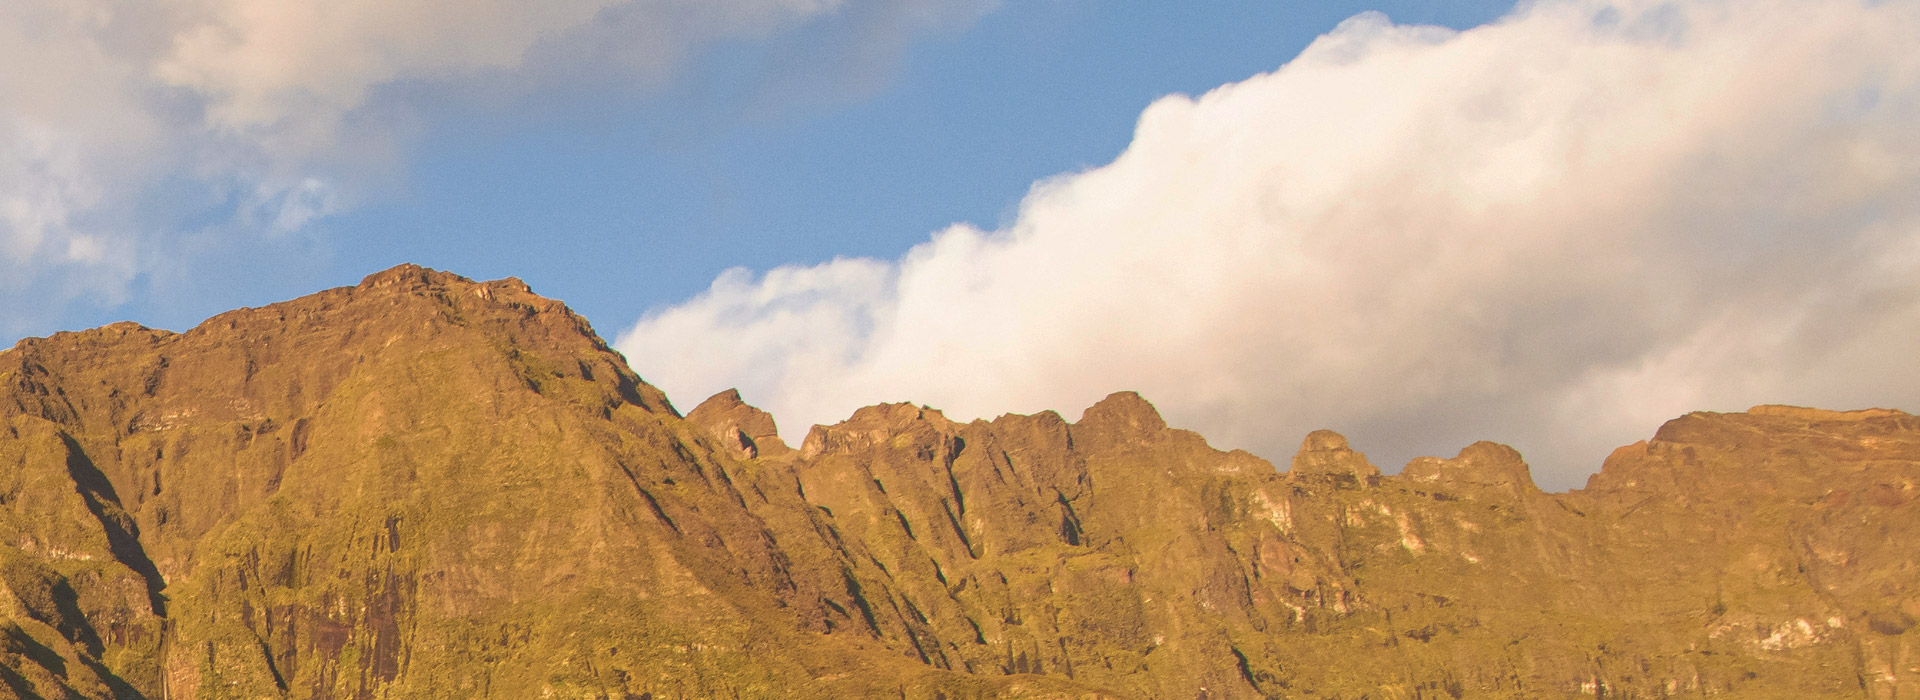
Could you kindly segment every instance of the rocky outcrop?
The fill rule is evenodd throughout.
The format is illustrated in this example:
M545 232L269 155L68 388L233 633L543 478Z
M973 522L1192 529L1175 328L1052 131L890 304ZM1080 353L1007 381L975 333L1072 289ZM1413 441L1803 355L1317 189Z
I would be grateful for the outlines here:
M744 402L736 389L728 389L710 397L685 416L688 421L703 429L740 458L749 459L760 457L776 458L786 456L794 451L779 438L776 423L771 415Z
M702 429L677 417L663 395L637 378L577 315L512 280L484 283L407 265L297 301L224 314L180 335L125 325L24 341L0 358L0 523L9 604L0 644L0 685L23 697L762 697L1088 695L1063 681L958 675L901 656L863 633L860 581L844 574L857 547L832 540L833 527L776 474L746 464ZM796 514L775 523L755 510Z
M0 698L692 697L1117 698L1896 698L1920 695L1920 576L1909 549L1920 533L1920 419L1894 410L1835 412L1785 407L1687 415L1610 457L1584 490L1541 493L1517 451L1486 442L1385 475L1335 432L1310 433L1286 470L1167 425L1144 397L1117 392L1070 421L1052 412L961 423L911 403L865 407L840 424L814 427L798 451L780 442L771 416L722 391L682 418L569 310L511 280L484 283L407 265L300 300L224 314L182 334L125 324L25 341L0 355Z
M1345 437L1330 430L1315 430L1307 436L1292 461L1289 476L1299 482L1325 482L1347 487L1361 487L1379 485L1381 471L1366 459L1365 455L1351 449Z
M1541 493L1531 479L1529 469L1517 451L1505 445L1482 441L1466 447L1453 459L1422 457L1410 461L1400 475L1403 480L1467 495L1516 500Z

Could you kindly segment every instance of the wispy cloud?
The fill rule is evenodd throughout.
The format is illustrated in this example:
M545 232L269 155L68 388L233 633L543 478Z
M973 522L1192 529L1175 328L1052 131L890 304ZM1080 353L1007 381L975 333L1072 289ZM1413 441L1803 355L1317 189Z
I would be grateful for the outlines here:
M1133 143L1113 164L1036 183L1013 224L992 232L956 224L894 261L853 260L723 276L703 295L643 318L617 342L638 371L684 402L736 384L794 434L882 399L927 402L959 416L1084 407L1114 389L1140 389L1179 425L1281 459L1314 427L1342 429L1386 462L1453 450L1471 439L1503 439L1524 450L1547 485L1574 486L1613 446L1646 436L1659 421L1688 410L1781 401L1840 407L1915 404L1920 381L1920 189L1920 2L1547 0L1470 32L1397 25L1374 13L1351 18L1281 69L1195 97L1167 96L1142 114Z
M482 0L454 4L435 0L170 0L12 0L0 8L0 118L0 335L80 297L116 304L133 278L180 261L179 247L242 248L248 238L297 235L321 219L356 205L403 157L408 132L420 127L409 94L472 94L468 103L551 93L556 85L644 94L671 81L691 51L717 40L764 38L827 18L910 14L926 21L899 21L861 40L888 47L943 21L963 22L992 5L990 0Z

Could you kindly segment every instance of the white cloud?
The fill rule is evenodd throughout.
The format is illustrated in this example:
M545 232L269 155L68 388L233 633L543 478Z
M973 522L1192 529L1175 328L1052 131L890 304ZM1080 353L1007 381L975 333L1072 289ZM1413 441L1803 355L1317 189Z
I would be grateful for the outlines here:
M1920 403L1920 208L1920 2L1547 0L1470 32L1394 25L1376 13L1351 18L1278 70L1195 97L1167 96L1143 112L1132 145L1110 165L1037 183L1005 230L952 226L896 261L853 260L724 276L699 298L646 316L618 340L637 370L684 403L732 385L781 419L789 439L877 400L923 401L961 417L1084 407L1114 389L1139 389L1176 423L1283 462L1310 428L1335 427L1387 462L1453 450L1475 438L1507 440L1529 455L1543 484L1573 486L1614 446L1647 436L1662 419L1693 409L1740 409L1757 402L1805 402L1837 408Z
M849 0L483 0L449 4L439 0L297 0L290 2L258 2L254 0L180 0L181 12L196 19L171 37L171 48L152 67L152 75L166 85L184 88L205 98L206 120L214 128L246 134L283 151L298 153L334 143L341 118L368 102L372 89L404 80L456 80L503 74L521 77L530 68L542 79L570 70L616 70L644 81L660 81L690 47L715 38L760 35L841 9Z
M235 250L249 237L290 235L354 205L398 159L413 117L406 95L421 87L482 101L554 93L556 84L644 93L672 79L688 52L718 39L759 39L840 14L925 10L924 20L889 24L893 34L860 39L890 45L944 22L964 22L992 5L991 0L314 0L9 0L0 9L0 139L0 334L9 334L81 295L109 305L120 301L134 277L179 262L175 249L226 239ZM178 221L193 221L196 230L172 230Z

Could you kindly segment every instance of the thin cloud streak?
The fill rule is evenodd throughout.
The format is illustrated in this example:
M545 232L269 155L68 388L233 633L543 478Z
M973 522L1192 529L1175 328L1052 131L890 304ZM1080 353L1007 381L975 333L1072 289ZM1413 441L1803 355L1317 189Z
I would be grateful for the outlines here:
M312 235L314 224L359 205L403 171L409 137L432 106L408 102L439 99L507 108L523 96L568 92L649 94L674 81L690 53L719 40L759 40L833 16L900 12L925 21L902 20L858 39L880 45L876 57L907 41L888 32L913 34L947 22L964 23L993 6L991 0L485 0L452 5L434 0L175 0L159 3L125 0L14 0L0 5L0 103L0 336L43 321L77 299L106 307L123 303L136 276L180 276L205 249L228 261L261 240Z
M1306 431L1331 426L1389 465L1487 438L1513 443L1529 457L1543 485L1575 487L1612 447L1644 437L1662 420L1693 409L1739 410L1759 402L1912 407L1920 384L1910 362L1920 351L1920 73L1920 2L1663 2L1572 0L1527 4L1501 21L1467 31L1396 25L1376 13L1351 18L1280 69L1194 97L1167 96L1143 112L1132 145L1110 165L1037 183L1010 225L994 232L956 224L894 261L854 260L725 275L700 296L645 316L617 341L639 372L684 402L732 386L777 415L790 439L878 400L922 401L961 417L1084 407L1114 389L1139 389L1176 423L1284 463Z

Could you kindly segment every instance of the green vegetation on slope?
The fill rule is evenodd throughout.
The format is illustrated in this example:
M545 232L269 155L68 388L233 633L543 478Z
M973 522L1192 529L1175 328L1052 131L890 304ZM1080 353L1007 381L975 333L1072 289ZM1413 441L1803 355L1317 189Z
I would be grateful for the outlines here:
M1052 413L958 424L923 406L879 405L814 431L797 451L779 442L770 418L725 392L682 418L571 312L512 280L483 283L406 265L302 300L223 314L182 335L124 324L23 342L0 361L0 698L941 698L1646 698L1684 696L1893 699L1920 693L1920 573L1906 544L1920 539L1920 419L1893 411L1838 413L1776 407L1679 418L1648 442L1621 449L1584 491L1548 495L1533 487L1518 453L1486 442L1386 477L1334 433L1310 434L1288 471L1166 426L1143 398L1116 393L1071 423Z

